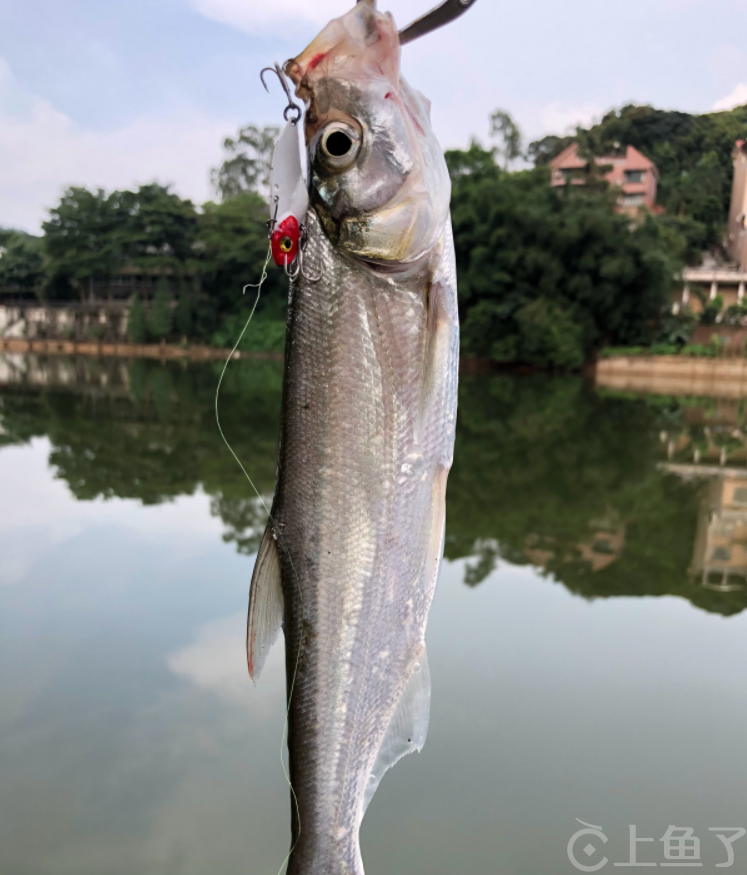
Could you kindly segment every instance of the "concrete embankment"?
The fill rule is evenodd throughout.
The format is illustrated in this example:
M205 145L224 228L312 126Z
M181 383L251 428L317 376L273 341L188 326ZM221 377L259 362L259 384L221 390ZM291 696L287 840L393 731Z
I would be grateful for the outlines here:
M0 353L34 353L42 355L82 355L99 357L144 358L162 360L170 360L179 359L195 361L225 360L231 350L200 346L175 346L163 344L146 344L81 342L58 340L32 340L13 338L0 338ZM282 360L282 353L274 352L245 352L237 351L233 358L270 360L277 361Z
M600 359L595 365L593 371L595 385L601 388L666 395L707 396L729 398L747 397L747 358L701 358L682 356L637 356L633 357L615 357Z

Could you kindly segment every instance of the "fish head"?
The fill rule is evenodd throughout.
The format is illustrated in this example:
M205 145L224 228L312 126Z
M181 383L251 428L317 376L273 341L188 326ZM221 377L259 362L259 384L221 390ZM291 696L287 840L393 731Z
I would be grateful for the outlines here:
M329 239L338 249L361 260L380 265L410 264L426 256L440 240L449 216L450 181L442 151L430 126L430 102L401 78L399 35L391 14L377 12L369 2L361 2L345 15L332 21L299 56L287 62L284 70L296 86L296 94L306 103L305 130L309 158L311 202Z

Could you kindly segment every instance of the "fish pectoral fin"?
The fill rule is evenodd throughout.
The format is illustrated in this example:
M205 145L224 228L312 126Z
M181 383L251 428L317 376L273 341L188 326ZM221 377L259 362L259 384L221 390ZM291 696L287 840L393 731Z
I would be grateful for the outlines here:
M394 712L378 753L364 792L363 810L364 814L384 774L404 756L415 751L421 751L425 743L429 724L431 696L431 682L426 649L424 644L422 650L415 662L411 675Z
M280 559L276 542L270 524L265 531L256 560L251 583L247 627L247 656L249 672L254 682L258 680L270 650L277 638L284 618L284 604L282 588Z

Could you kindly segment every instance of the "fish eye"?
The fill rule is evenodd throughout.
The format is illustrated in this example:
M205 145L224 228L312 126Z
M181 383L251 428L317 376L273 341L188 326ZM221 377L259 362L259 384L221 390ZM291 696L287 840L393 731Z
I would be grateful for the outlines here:
M359 132L349 125L341 122L333 122L324 129L318 142L317 155L321 162L331 170L343 170L350 166L357 156L360 149L361 138Z
M353 143L350 137L342 131L334 131L329 134L324 142L324 147L329 155L336 157L343 157L347 155L353 146Z

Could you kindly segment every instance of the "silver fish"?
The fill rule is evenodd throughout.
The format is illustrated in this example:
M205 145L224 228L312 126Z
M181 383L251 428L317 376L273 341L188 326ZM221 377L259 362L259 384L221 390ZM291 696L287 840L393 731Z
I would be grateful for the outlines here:
M248 632L248 664L255 681L282 623L285 635L289 714L288 747L292 790L292 848L287 875L364 875L358 833L367 806L387 768L425 742L430 706L430 681L424 635L443 551L444 501L455 436L459 345L455 263L449 212L450 182L443 155L430 126L430 103L400 76L400 42L393 19L365 1L331 24L285 69L306 105L310 200L305 268L290 283L278 480L269 523L260 548L251 587Z

